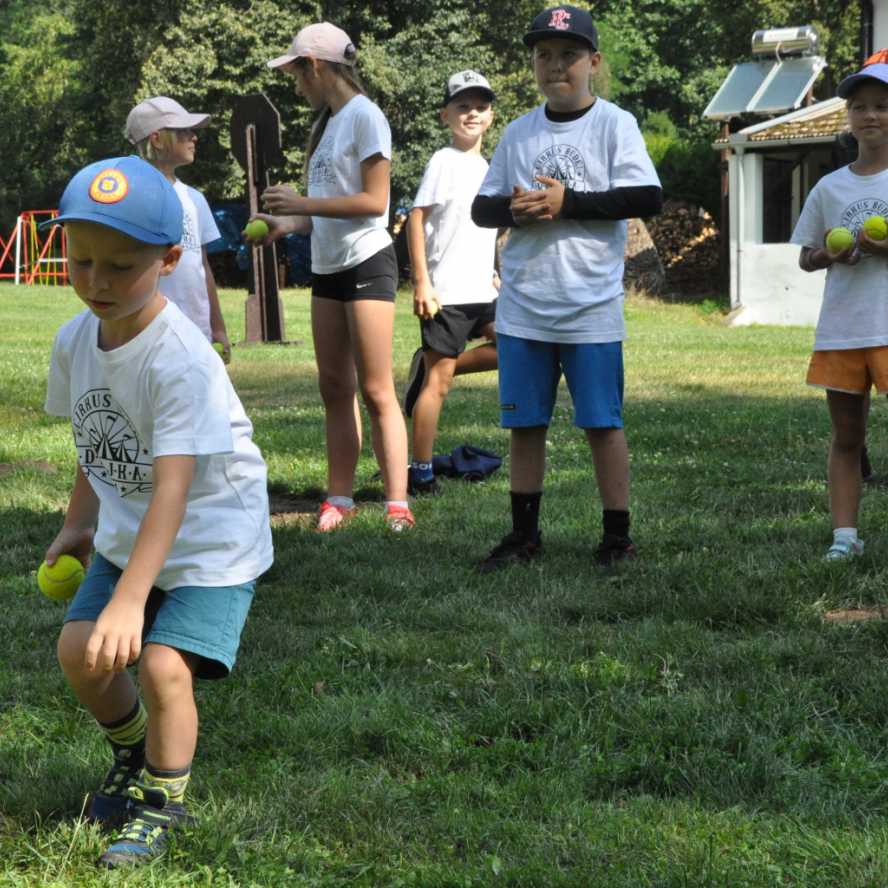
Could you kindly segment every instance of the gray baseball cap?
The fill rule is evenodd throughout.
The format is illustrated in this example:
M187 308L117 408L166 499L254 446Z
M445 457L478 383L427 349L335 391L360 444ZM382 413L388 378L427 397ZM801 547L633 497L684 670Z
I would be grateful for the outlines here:
M485 93L490 101L495 100L495 95L487 79L478 72L471 70L464 70L451 76L446 84L442 107L445 106L461 93L471 89L475 89Z
M142 101L129 112L124 131L125 136L132 144L136 144L146 138L152 133L164 129L198 129L206 126L210 120L210 114L194 114L187 111L181 104L166 96L157 96Z

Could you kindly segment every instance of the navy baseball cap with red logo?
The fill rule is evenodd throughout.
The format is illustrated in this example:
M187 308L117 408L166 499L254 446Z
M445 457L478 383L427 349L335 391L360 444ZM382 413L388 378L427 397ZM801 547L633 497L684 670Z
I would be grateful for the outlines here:
M571 5L564 5L545 10L534 18L530 30L523 36L523 43L532 48L539 40L555 38L568 38L577 40L587 45L593 52L598 50L598 33L591 16L587 10Z

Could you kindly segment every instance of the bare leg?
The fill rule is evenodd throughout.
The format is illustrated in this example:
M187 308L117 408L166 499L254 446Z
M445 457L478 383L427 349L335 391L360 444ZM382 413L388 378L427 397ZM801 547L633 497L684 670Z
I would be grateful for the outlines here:
M164 770L178 770L188 767L193 760L197 742L198 716L193 691L193 677L194 659L189 655L162 644L147 644L139 662L140 683L144 692L149 716L146 739L146 759L153 767Z
M494 324L489 324L482 330L484 337L488 341L471 349L463 351L456 360L454 375L462 375L495 370L499 367L495 343Z
M527 428L515 428L511 429L510 452L510 485L512 493L536 493L542 491L545 471L545 457L547 426Z
M603 508L609 510L628 510L629 500L629 471L628 448L623 428L585 429L587 439L591 448L596 477Z
M407 497L407 474L408 452L406 427L394 385L392 365L392 347L394 316L394 303L375 300L359 300L346 305L350 341L359 384L370 417L373 447L382 475L386 500L405 501Z
M361 420L356 394L355 369L345 304L335 300L312 297L312 327L321 396L324 403L327 459L327 491L329 495L352 497L355 472L361 448Z
M412 437L412 445L413 459L422 462L432 462L434 443L437 435L439 418L445 400L449 392L458 360L427 349L424 353L426 372L424 384L413 410Z
M833 527L857 527L861 491L860 458L866 431L866 401L863 396L827 390L827 399L832 425L832 438L828 461L829 494Z
M63 625L57 648L59 661L66 678L77 699L101 723L108 724L124 719L136 705L138 693L130 673L98 670L90 671L85 668L85 654L86 644L96 623L89 621L74 621Z

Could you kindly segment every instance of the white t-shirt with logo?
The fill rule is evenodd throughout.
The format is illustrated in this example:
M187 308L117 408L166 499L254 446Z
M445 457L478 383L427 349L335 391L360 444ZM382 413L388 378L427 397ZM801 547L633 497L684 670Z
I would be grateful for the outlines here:
M168 303L148 327L124 345L106 352L98 348L99 319L86 310L60 328L53 347L45 408L48 414L71 418L79 465L101 503L94 548L119 568L125 569L153 493L153 459L165 455L192 455L197 458L183 523L155 584L165 590L186 586L229 586L253 580L269 568L273 560L265 464L252 438L252 428L221 360L201 334L174 304Z
M493 284L494 265L497 230L477 227L471 219L471 205L488 170L488 164L481 155L448 146L436 152L429 160L413 204L413 208L430 208L424 227L427 266L432 284L443 305L486 303L496 298L497 292Z
M496 331L521 338L550 342L585 343L620 341L626 337L623 315L623 278L627 220L557 220L513 228L500 257L502 283L497 304ZM589 111L577 120L559 123L548 119L543 105L510 123L495 151L480 193L489 196L511 196L514 184L526 189L545 187L534 180L539 174L560 180L566 187L582 192L600 192L622 187L661 185L633 115L598 97Z
M209 302L202 248L221 236L207 201L200 192L176 179L174 186L183 208L183 237L181 243L183 250L179 263L171 274L160 279L158 288L162 294L178 306L189 319L195 323L208 340L212 339Z
M821 309L816 330L814 350L838 350L888 345L888 260L864 253L854 267L836 262L828 268ZM867 217L874 215L888 216L888 170L869 176L858 176L847 166L821 178L809 194L790 241L800 246L823 247L827 229L844 226L856 234Z
M308 174L308 196L316 198L338 197L360 193L363 189L360 163L377 154L391 160L391 133L387 120L379 108L364 95L357 94L329 119L321 139L310 160ZM381 216L339 219L313 216L311 241L312 271L317 274L331 274L354 267L389 245L392 241L387 231L388 205Z

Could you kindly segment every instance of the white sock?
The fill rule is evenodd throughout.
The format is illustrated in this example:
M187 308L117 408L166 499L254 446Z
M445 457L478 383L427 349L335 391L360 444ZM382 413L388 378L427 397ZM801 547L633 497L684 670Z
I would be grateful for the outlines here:
M858 538L857 527L840 527L833 530L834 542L840 542L840 541L852 543L857 542Z
M386 508L388 509L393 507L398 508L406 509L409 507L409 503L406 501L386 501Z
M354 507L354 501L352 497L336 496L327 496L327 501L332 505L342 509L350 509Z

